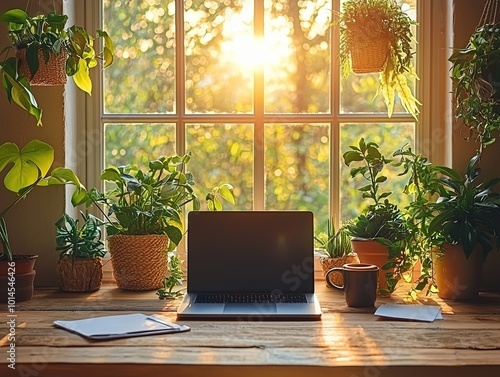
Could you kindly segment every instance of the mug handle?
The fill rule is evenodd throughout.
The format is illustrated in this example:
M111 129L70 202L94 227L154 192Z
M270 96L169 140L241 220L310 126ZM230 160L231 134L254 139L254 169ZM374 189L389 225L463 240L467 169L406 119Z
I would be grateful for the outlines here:
M326 272L325 277L327 285L333 288L342 289L340 290L344 289L345 285L345 283L341 286L335 284L330 281L329 277L330 273L336 272L340 272L343 276L343 281L345 281L344 274L344 269L341 267L335 267L331 269Z

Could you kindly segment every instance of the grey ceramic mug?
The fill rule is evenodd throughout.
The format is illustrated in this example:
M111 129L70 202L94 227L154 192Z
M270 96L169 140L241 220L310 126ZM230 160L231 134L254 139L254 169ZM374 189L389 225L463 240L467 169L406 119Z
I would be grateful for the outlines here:
M379 268L375 265L363 263L349 263L342 266L344 267L336 267L329 270L325 276L327 284L331 287L339 289L344 291L346 302L349 307L370 307L374 306L377 297ZM329 276L332 273L341 273L343 277L343 284L342 287L331 282Z

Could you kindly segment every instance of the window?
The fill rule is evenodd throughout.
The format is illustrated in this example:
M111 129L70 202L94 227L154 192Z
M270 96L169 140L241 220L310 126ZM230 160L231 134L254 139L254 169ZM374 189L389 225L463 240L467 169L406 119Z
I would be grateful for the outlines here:
M315 212L316 226L323 227L330 214L343 221L356 215L362 200L341 158L343 152L361 137L379 143L387 155L407 143L435 154L436 146L430 135L440 129L442 110L435 111L428 93L441 100L445 92L446 61L438 47L447 43L432 35L430 26L442 23L440 4L415 0L398 0L419 25L414 34L418 40L416 62L420 83L414 83L417 96L423 104L418 123L397 104L393 117L388 119L382 97L376 96L378 84L377 75L353 75L346 79L340 77L337 30L331 21L341 8L341 0L141 0L103 0L91 6L91 11L113 38L116 46L115 63L103 72L99 91L93 98L88 109L87 132L100 135L103 147L90 153L89 170L95 176L107 164L143 163L157 156L190 151L193 157L189 167L197 180L198 194L202 199L210 188L225 181L234 185L238 209L305 209ZM401 188L402 180L394 174L390 181ZM432 87L426 85L436 78L440 82ZM445 142L440 137L437 149Z

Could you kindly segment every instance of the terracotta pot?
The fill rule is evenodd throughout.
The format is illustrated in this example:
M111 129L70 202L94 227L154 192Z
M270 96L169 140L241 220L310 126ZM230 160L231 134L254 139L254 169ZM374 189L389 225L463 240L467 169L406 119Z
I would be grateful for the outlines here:
M98 290L101 286L103 273L102 272L102 262L101 258L91 259L74 259L70 257L63 257L58 262L56 269L59 281L59 285L62 291L77 292L92 292Z
M382 270L382 266L388 262L388 256L389 254L386 246L379 243L373 240L365 239L352 239L351 242L353 251L357 254L361 263L365 263L375 265L379 267L379 290L383 289L386 290L387 286L386 273L394 271L393 269L387 270Z
M477 298L482 276L482 264L483 264L481 247L480 249L479 245L467 259L461 245L444 244L440 250L436 250L432 252L432 256L434 269L434 277L439 290L438 296L445 299L456 299L456 300Z
M324 277L328 271L332 268L337 267L341 267L347 263L359 263L359 259L356 253L352 253L348 255L341 257L333 258L325 256L320 256L319 259L323 273ZM333 273L330 278L331 282L337 285L343 285L342 274L338 273ZM325 284L329 287L328 283Z
M13 303L32 300L34 291L34 281L36 274L34 267L36 261L37 255L14 255L14 262L0 261L0 302Z
M113 275L118 286L123 289L140 291L145 290L155 290L162 287L163 280L167 274L167 249L169 240L166 235L116 235L108 238L108 243L113 269Z
M480 291L493 291L497 292L500 291L500 252L498 251L492 250L487 256L483 264L482 281Z

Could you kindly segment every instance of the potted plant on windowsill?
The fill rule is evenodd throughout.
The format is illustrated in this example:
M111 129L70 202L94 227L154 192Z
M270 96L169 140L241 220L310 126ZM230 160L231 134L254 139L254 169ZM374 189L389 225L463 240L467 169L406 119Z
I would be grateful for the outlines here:
M184 229L180 214L182 208L192 202L194 211L200 209L200 202L193 189L194 177L186 168L191 156L190 154L165 156L149 162L147 170L142 170L133 165L119 166L110 166L103 171L100 178L114 187L103 194L96 189L90 190L87 199L87 207L95 203L106 219L106 227L113 271L118 287L130 290L151 290L166 288L163 281L167 275L169 260L168 256L182 239L184 233ZM211 192L207 198L213 208L218 208L220 204L219 196L232 201L233 197L229 185L224 185ZM101 207L106 207L107 211Z
M500 196L491 190L500 182L500 178L494 178L478 184L480 169L476 165L480 160L479 154L472 157L466 168L464 176L452 168L431 164L425 157L415 154L408 148L403 148L395 152L395 156L400 158L400 164L405 168L402 174L411 173L404 192L412 196L411 202L404 210L408 236L406 242L408 254L414 258L419 258L422 267L420 277L409 292L414 299L418 293L427 287L427 293L437 293L441 298L462 299L473 298L477 296L479 289L483 264L490 252L495 252L500 244Z
M56 229L56 250L61 254L57 266L57 272L59 281L59 285L62 291L81 292L90 292L98 290L101 286L102 278L102 258L106 253L102 236L101 228L104 224L101 220L90 214L86 214L80 211L82 222L80 226L80 219L75 219L67 214L65 214L55 223Z
M15 198L0 211L0 243L2 247L2 254L0 254L0 301L5 302L15 296L15 301L22 301L31 300L33 293L33 283L35 276L34 265L37 255L16 253L12 250L8 235L6 216L16 205L28 196L30 192L38 186L44 186L66 184L74 184L76 188L72 196L72 203L76 205L86 198L86 191L76 176L69 168L55 168L48 174L54 159L54 151L51 146L38 140L32 140L21 149L14 143L6 142L0 146L0 172L7 168L7 172L3 181L5 188L15 194Z
M374 202L369 205L354 219L345 224L345 229L352 238L352 247L362 263L374 264L387 273L379 273L379 285L380 293L386 294L390 293L395 289L398 278L408 267L408 262L404 242L407 236L407 232L402 211L394 204L389 202L388 198L392 192L380 192L380 184L386 182L387 177L381 174L383 167L392 161L381 154L376 143L370 142L366 143L362 137L357 146L351 146L349 151L343 154L344 163L349 166L354 163L361 163L361 166L353 167L350 172L352 178L360 175L369 183L358 189L362 192L362 197Z
M439 246L439 251L435 251L432 256L433 260L435 277L440 297L452 299L469 299L477 297L481 283L482 265L488 254L500 246L500 195L492 191L493 187L500 182L500 178L493 178L481 183L477 182L481 169L475 166L480 158L478 154L472 157L463 176L451 168L437 167L442 176L440 180L442 184L439 191L439 198L433 206L433 210L438 213L429 225L429 233L433 235L435 244Z
M3 81L3 86L6 91L9 101L13 101L36 118L38 124L42 124L42 113L31 90L32 85L64 85L67 76L71 76L77 87L90 94L92 89L92 83L89 70L98 65L98 61L102 59L104 69L113 63L113 44L108 34L102 30L97 30L96 35L103 40L103 48L98 54L94 47L95 38L82 27L74 25L70 27L65 27L69 16L52 13L45 15L30 16L24 11L20 9L11 9L0 15L0 21L7 23L7 30L12 44L3 49L0 53L4 58L0 65ZM8 55L11 49L17 50L16 57Z
M330 268L341 267L347 263L360 263L359 259L356 253L352 249L351 241L345 229L341 228L337 231L335 230L334 219L328 219L326 232L321 232L315 237L316 245L319 249L318 253L320 254L319 258L324 277ZM342 286L342 274L333 274L331 279L333 283Z
M408 79L418 79L412 61L414 52L412 48L413 35L411 28L415 23L394 0L348 0L343 3L343 9L338 22L340 30L340 62L343 76L348 77L352 72L359 73L380 72L380 86L379 91L383 96L386 104L389 117L392 116L395 100L395 94L397 93L404 108L413 116L417 118L419 111L418 107L419 102L413 95L408 83Z

